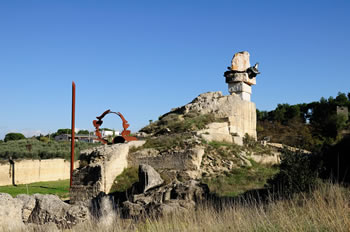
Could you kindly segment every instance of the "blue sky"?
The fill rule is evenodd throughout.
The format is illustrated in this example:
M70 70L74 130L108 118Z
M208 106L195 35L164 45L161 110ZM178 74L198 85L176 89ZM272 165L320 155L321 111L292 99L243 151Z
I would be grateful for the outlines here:
M37 133L55 132L59 128L70 128L71 81L75 81L77 87L76 128L93 130L91 120L107 109L122 112L131 125L131 130L136 131L172 108L186 104L201 93L209 91L221 91L228 94L223 75L235 52L250 51L252 64L259 61L261 74L257 79L257 85L253 87L252 99L260 110L273 110L279 102L293 104L318 100L322 97L336 96L338 92L350 92L349 64L350 60L350 1L150 1L78 1L11 0L0 2L0 107L0 140L9 132L21 132L27 136ZM121 129L120 119L110 116L103 122L106 127Z

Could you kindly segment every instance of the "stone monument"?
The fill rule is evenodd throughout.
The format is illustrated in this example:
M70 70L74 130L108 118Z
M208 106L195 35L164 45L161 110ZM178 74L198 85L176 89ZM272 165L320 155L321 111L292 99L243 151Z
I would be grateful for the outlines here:
M228 85L228 90L231 95L234 94L238 95L241 99L246 101L250 101L252 90L251 86L256 84L256 74L260 74L258 70L258 63L251 67L250 66L250 54L246 51L242 51L244 52L239 52L234 55L232 59L231 65L228 69L224 74L226 81Z

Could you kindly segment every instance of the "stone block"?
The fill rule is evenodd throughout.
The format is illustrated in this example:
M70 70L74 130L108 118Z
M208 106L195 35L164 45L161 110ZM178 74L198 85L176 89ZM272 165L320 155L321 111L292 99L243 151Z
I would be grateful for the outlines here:
M252 87L249 85L243 82L236 82L232 83L229 83L228 85L229 91L230 93L234 93L245 92L251 94L252 92Z
M157 168L159 170L174 170L190 174L191 177L196 178L199 176L200 172L199 173L201 162L202 164L202 158L204 154L204 147L195 147L193 148L174 151L174 150L165 151L160 154L159 152L145 152L142 150L133 153L129 157L128 162L128 166L137 166L140 164L147 164Z
M209 142L215 141L220 142L226 142L231 143L233 142L232 137L230 134L216 133L212 133L210 134L201 134L201 137L205 140Z
M211 141L228 142L232 143L232 137L229 132L228 122L224 122L220 123L211 123L207 125L207 128L199 131L197 131L197 135L201 136L205 140L210 142Z
M226 83L240 82L244 82L248 84L249 85L255 85L256 83L256 77L252 78L249 78L248 74L244 72L245 73L233 73L233 75L229 77L226 77Z
M232 136L233 143L238 145L243 146L243 138L239 136Z
M242 100L246 101L250 101L251 99L251 94L249 93L243 92L239 92L241 93L236 93Z
M156 172L152 166L145 164L141 164L140 166L139 164L139 169L138 173L139 179L139 183L141 190L143 193L147 191L148 190L160 185L164 182L162 178L160 176L158 172Z
M244 52L239 52L234 55L232 59L231 65L231 69L235 71L242 71L242 72L247 70L250 66L250 59L249 61L250 54L246 51L242 51Z

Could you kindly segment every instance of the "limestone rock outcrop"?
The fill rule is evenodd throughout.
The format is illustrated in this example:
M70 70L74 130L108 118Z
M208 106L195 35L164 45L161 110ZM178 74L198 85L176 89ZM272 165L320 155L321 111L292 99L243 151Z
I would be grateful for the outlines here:
M142 146L146 141L133 141L127 143L101 146L86 150L81 153L80 160L80 167L74 170L72 186L70 190L70 199L71 203L79 202L94 198L101 192L108 193L114 181L115 177L122 173L122 171L128 166L127 159L130 147Z
M87 207L80 205L70 205L62 201L55 195L49 195L35 194L31 196L23 194L18 195L16 198L12 198L9 194L4 193L0 193L0 229L15 231L21 229L30 228L35 229L39 225L49 226L50 228L63 229L72 228L73 226L86 221L90 219L89 209Z
M22 221L25 223L27 223L31 214L32 214L33 209L35 208L36 202L35 198L32 196L31 196L24 194L20 194L19 196L18 194L16 198L23 202L22 211Z
M183 177L187 177L193 179L200 177L200 167L204 153L204 148L200 146L194 146L193 147L180 149L170 149L166 151L161 152L155 149L145 149L134 152L131 154L129 156L128 166L132 166L136 167L141 164L147 164L160 170L166 170L169 175L171 171L175 175L180 172Z
M41 225L53 222L57 225L58 228L71 228L72 226L87 220L89 216L89 212L87 208L83 206L72 206L66 203L61 200L55 195L48 195L34 194L33 197L36 201L35 206L28 220L29 223L33 223Z
M19 230L24 228L24 224L22 220L22 207L23 205L21 201L12 197L12 196L6 193L0 193L0 229L12 231L13 230Z
M256 107L253 102L245 101L235 94L224 96L220 92L209 92L201 94L190 103L178 108L174 109L169 113L187 114L191 112L196 112L200 114L212 114L216 117L222 119L227 122L220 124L213 124L207 125L207 128L199 132L204 139L213 140L217 138L221 141L233 142L233 138L229 136L238 136L243 138L247 134L256 139Z

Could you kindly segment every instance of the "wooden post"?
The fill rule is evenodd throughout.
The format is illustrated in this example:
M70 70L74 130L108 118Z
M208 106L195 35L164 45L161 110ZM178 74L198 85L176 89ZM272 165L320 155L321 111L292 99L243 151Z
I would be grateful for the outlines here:
M72 179L74 167L74 154L75 136L75 84L73 80L72 85L72 111L71 128L71 161L70 178L70 188L72 185Z

